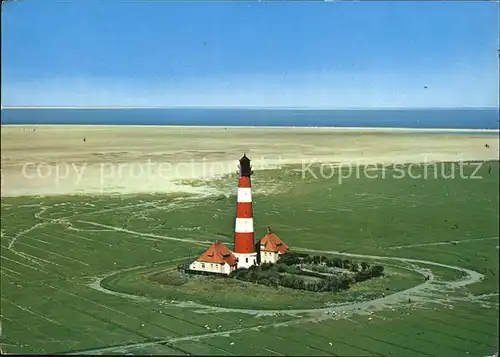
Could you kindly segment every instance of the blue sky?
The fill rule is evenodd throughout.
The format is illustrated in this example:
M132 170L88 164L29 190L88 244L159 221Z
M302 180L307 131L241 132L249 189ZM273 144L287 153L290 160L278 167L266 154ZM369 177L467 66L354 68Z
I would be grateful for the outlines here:
M93 0L56 1L52 0L23 0L2 5L2 106L228 106L352 108L401 107L475 107L498 106L498 52L499 2L324 2L181 2Z

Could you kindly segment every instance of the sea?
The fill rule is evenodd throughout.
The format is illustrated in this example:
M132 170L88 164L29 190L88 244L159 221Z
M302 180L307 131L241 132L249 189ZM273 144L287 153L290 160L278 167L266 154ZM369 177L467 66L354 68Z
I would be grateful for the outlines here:
M292 127L342 127L446 129L499 129L499 112L498 108L478 109L437 109L337 110L287 109L172 109L157 108L95 109L25 109L3 108L1 112L1 121L3 125L17 124L32 125L48 124L55 125L149 125L216 126L255 126Z

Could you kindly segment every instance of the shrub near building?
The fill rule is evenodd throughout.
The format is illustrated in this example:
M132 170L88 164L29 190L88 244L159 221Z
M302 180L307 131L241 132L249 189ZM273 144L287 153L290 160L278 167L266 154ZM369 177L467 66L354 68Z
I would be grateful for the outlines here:
M263 263L262 265L250 267L249 269L238 269L229 276L240 280L260 284L276 288L280 286L300 290L304 290L316 292L337 292L349 289L353 284L384 275L384 270L383 266L377 265L371 266L365 262L358 263L347 260L342 260L338 258L330 258L323 256L312 256L304 253L290 252L282 256L278 264ZM306 264L310 269L301 268ZM337 271L342 268L344 271ZM338 269L334 271L332 269Z

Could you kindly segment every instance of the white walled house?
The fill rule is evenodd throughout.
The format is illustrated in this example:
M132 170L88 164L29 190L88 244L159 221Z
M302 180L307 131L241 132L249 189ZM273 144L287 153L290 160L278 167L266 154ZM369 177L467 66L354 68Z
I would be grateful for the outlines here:
M260 263L277 263L280 256L288 251L288 246L281 241L281 239L268 228L267 234L259 240L260 250Z
M228 275L236 269L237 265L237 257L222 243L217 241L209 247L198 259L189 265L189 270L211 273L225 274Z
M277 251L275 252L263 250L261 247L260 262L263 263L277 263L277 262L279 259L279 254Z

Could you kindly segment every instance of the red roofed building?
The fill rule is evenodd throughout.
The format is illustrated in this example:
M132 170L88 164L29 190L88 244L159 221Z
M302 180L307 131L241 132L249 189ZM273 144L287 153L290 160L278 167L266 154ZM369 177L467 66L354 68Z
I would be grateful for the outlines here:
M274 233L268 228L267 234L259 240L260 250L260 263L276 263L279 259L280 255L285 254L288 250L288 246Z
M189 268L192 270L224 274L229 274L236 269L237 262L237 258L227 246L217 240L216 242L209 247L195 262L191 263Z

